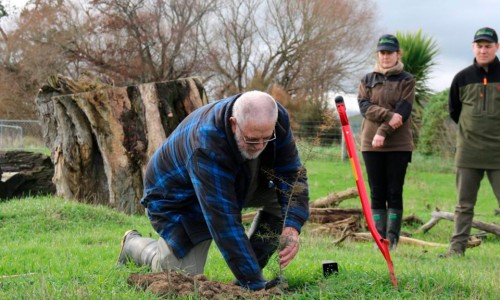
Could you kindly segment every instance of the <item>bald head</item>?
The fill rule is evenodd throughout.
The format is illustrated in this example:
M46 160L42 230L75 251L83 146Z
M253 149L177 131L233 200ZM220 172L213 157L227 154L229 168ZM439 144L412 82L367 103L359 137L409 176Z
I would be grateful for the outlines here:
M235 102L233 109L233 117L235 118L243 125L249 122L254 123L270 123L268 122L276 123L278 115L278 110L276 102L272 96L264 92L258 91L250 91L242 94Z

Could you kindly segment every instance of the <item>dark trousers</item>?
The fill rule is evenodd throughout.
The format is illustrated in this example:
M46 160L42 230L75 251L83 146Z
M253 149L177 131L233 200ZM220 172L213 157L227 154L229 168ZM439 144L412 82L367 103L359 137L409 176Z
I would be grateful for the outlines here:
M466 248L467 243L471 230L474 214L474 208L476 204L478 192L480 188L480 184L486 172L486 174L500 207L500 170L492 170L465 168L457 167L456 179L456 183L458 194L458 202L455 209L454 220L454 228L451 242L450 249L459 252L464 252Z
M371 209L403 209L403 201L402 197L404 181L408 164L411 160L412 153L408 151L380 152L371 152L367 151L362 153L367 173L370 188L371 204Z

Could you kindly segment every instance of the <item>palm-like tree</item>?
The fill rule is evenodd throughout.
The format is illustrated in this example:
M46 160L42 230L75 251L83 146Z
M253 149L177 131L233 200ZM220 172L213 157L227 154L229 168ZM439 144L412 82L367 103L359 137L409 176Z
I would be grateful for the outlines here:
M415 33L406 33L397 32L395 36L399 39L400 46L403 50L402 61L405 67L405 70L413 75L416 80L416 88L415 101L412 114L413 123L412 126L415 145L418 141L418 134L420 127L424 108L426 103L433 93L428 84L432 67L436 65L436 57L439 52L437 44L435 40L423 34L421 30L419 30Z

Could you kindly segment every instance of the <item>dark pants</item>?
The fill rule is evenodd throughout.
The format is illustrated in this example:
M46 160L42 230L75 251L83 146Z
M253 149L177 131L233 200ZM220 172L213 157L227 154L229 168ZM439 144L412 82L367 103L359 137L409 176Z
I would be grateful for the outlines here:
M456 175L456 184L458 192L458 202L455 209L454 220L454 226L453 235L451 240L450 249L459 252L464 252L466 248L467 243L471 230L474 214L474 208L477 201L477 197L481 182L486 172L486 174L500 207L500 170L490 170L480 169L462 168L458 167Z
M370 188L371 204L371 209L385 209L389 208L403 210L403 200L402 198L404 181L408 164L411 160L412 153L408 151L396 151L394 152L362 152L363 157L365 164Z

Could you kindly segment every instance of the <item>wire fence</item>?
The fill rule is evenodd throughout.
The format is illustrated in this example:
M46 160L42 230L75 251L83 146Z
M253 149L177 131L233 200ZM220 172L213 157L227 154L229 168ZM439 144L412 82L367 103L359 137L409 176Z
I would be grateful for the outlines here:
M10 120L0 119L0 151L17 150L39 150L47 148L43 140L41 123L37 120Z
M308 151L311 154L320 159L335 160L343 160L347 159L347 154L340 124L336 124L332 126L326 126L320 122L311 121L298 124L294 130L294 136L299 142L299 151L304 152ZM47 148L43 139L41 123L37 120L8 120L0 119L0 151L19 150L46 150ZM435 137L432 143L428 143L420 142L416 150L417 155L430 151L437 160L447 164L452 160L455 152L455 139L456 127L450 126L435 129L434 135ZM361 119L350 118L350 124L353 135L358 151L360 148L360 137Z

